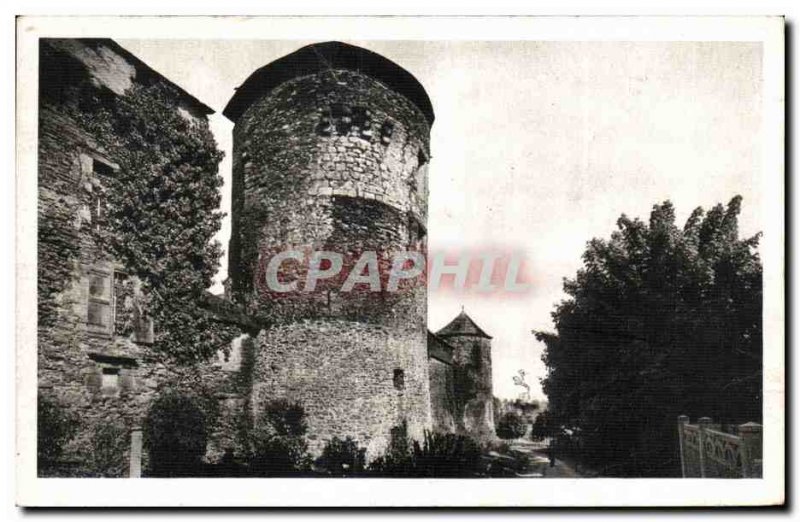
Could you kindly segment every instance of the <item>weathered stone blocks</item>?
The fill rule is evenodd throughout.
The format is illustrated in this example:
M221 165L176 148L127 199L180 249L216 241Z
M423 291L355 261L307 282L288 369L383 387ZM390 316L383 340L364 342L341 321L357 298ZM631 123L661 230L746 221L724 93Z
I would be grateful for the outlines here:
M302 403L308 412L312 451L319 452L328 437L355 436L374 457L386 446L391 428L405 420L416 435L431 424L426 334L426 295L423 287L395 293L341 293L329 288L325 294L264 295L260 271L268 255L287 249L329 250L356 255L368 250L384 254L424 246L427 215L427 163L431 119L413 100L350 63L319 64L319 70L309 70L306 54L303 62L296 69L286 68L295 54L265 67L285 80L262 90L264 71L257 71L237 92L225 112L234 119L233 206L229 269L234 298L254 312L267 314L277 325L259 334L254 356L253 405L266 398L288 398ZM365 56L408 74L396 65L370 52L342 44L323 44Z

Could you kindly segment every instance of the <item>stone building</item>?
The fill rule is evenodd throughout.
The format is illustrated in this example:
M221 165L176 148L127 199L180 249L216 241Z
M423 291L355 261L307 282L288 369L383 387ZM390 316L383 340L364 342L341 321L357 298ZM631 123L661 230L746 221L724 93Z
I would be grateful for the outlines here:
M432 429L439 432L454 433L457 427L455 415L456 401L454 382L453 347L442 338L431 332L428 333L429 382L431 399Z
M456 432L467 434L484 441L494 439L495 433L493 403L491 337L485 332L463 311L437 333L437 337L452 347L453 415Z
M388 258L397 251L425 250L427 221L427 174L430 128L435 116L425 90L412 75L388 59L364 49L337 42L310 45L255 71L238 89L223 113L234 122L232 231L229 269L234 301L245 306L253 315L266 314L276 325L258 335L253 382L253 405L266 398L285 397L303 401L307 414L312 448L319 449L327 438L350 435L365 443L368 456L377 455L386 447L391 429L405 420L411 436L419 437L430 424L425 289L421 284L402 292L338 292L340 288L281 296L265 295L259 285L259 268L265 257L288 247L339 252L349 257L372 251Z
M77 461L95 458L83 453L100 429L120 431L124 445L130 430L138 427L159 385L174 377L176 369L154 362L148 355L154 340L153 322L143 307L139 281L98 242L94 233L106 213L105 184L120 169L115 156L103 146L101 138L87 125L85 107L89 100L113 100L124 95L134 86L160 85L172 100L178 113L198 125L206 125L211 109L156 72L113 41L106 39L41 39L40 44L40 65L38 148L38 385L40 394L67 404L81 421L81 427L67 452L67 458Z
M139 283L94 242L91 230L104 178L119 166L80 121L81 101L89 92L111 98L124 95L133 85L159 83L169 92L181 116L205 127L212 110L111 40L41 40L39 172L40 254L39 389L62 398L95 426L115 420L128 431L140 426L154 398L168 383L190 380L212 390L221 412L208 445L207 460L217 460L226 449L242 454L241 427L252 423L264 401L285 398L302 404L307 414L309 447L317 455L329 438L353 436L372 459L388 445L391 428L405 422L412 437L420 438L426 429L470 434L481 439L492 438L491 338L463 313L436 335L427 330L427 297L425 284L409 284L397 292L339 292L335 284L312 292L291 292L278 296L264 288L264 263L271 253L287 249L336 251L349 260L368 250L376 252L381 263L396 251L426 251L429 142L434 115L430 100L418 80L398 65L368 50L336 42L310 45L255 71L238 89L222 113L234 122L232 231L229 248L229 290L224 298L208 295L206 304L218 321L240 326L243 334L215 358L186 367L164 365L149 356L157 329L140 304ZM78 447L93 435L85 429L73 444Z

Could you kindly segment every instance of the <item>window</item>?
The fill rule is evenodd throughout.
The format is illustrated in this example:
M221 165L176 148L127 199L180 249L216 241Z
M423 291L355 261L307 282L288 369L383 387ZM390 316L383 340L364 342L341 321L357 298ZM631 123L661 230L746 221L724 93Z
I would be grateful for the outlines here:
M119 387L119 374L120 370L117 368L103 368L102 373L101 388L109 390L116 389Z
M108 271L100 269L91 269L88 274L87 324L91 333L104 336L119 335L129 335L135 331L135 318L133 314L133 292L131 279L125 273Z
M393 375L393 382L395 389L399 390L403 390L405 387L404 369L395 369Z
M90 193L89 210L92 226L97 230L104 225L107 219L108 209L108 203L105 191L105 187L107 183L106 179L110 177L114 171L113 167L97 159L92 159L92 176L91 183L92 189Z
M113 276L114 287L112 296L113 298L113 330L116 335L126 336L132 333L135 327L134 322L134 306L133 302L134 296L132 281L126 274L119 272L115 272Z
M101 334L110 336L113 331L113 298L112 277L111 273L96 271L91 271L88 276L88 304L87 321L89 329L92 333Z
M369 110L364 107L353 107L352 112L352 126L357 133L358 137L368 141L370 141L372 137L371 126L371 115Z
M380 133L381 143L384 145L388 145L391 143L391 139L394 132L394 124L390 121L386 120L382 125L380 129Z
M338 136L348 136L353 132L357 136L367 141L371 141L372 137L371 125L372 127L371 113L366 107L356 106L351 106L340 103L332 103L328 110L323 110L319 121L316 128L316 132L319 136L330 137L334 135L334 133Z

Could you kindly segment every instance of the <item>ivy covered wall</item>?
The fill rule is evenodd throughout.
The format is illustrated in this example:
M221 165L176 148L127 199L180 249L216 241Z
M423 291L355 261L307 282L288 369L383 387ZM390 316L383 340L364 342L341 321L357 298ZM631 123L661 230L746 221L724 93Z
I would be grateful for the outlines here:
M127 444L121 443L112 458L97 461L98 441L110 433L120 433L125 440L130 429L141 424L154 397L166 388L184 390L228 405L241 388L240 374L224 367L223 353L242 330L219 322L201 303L219 264L220 246L211 240L221 224L219 162L222 157L209 130L206 117L210 110L110 40L68 40L40 41L40 79L38 195L38 373L40 394L74 415L79 425L75 436L67 445L56 473L115 475L127 467L108 464L126 459ZM226 423L239 412L214 409L214 423ZM224 451L213 439L209 445L211 457ZM53 462L39 467L44 474Z

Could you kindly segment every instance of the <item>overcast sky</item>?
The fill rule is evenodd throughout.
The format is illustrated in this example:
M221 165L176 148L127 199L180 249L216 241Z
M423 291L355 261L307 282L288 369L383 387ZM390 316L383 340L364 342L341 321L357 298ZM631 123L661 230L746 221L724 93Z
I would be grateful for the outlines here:
M682 222L696 206L710 207L740 194L744 197L740 229L745 236L762 229L760 201L761 47L758 43L718 42L585 42L349 41L388 57L415 75L429 93L436 115L431 138L429 249L483 248L493 245L523 252L534 283L532 292L514 299L476 294L429 293L429 328L436 332L464 307L472 318L493 337L493 371L495 395L515 398L522 390L511 381L518 368L528 371L533 397L543 397L537 382L546 372L540 358L543 347L532 338L531 329L552 329L551 311L563 297L562 278L575 275L586 242L593 237L609 237L621 212L646 219L653 204L670 198ZM230 165L232 124L220 114L237 86L258 68L312 41L119 40L120 44L218 112L210 118L212 129L226 157L220 168L225 180L223 210L230 213ZM226 218L219 240L226 249L231 228ZM219 281L224 278L228 268L224 261Z

